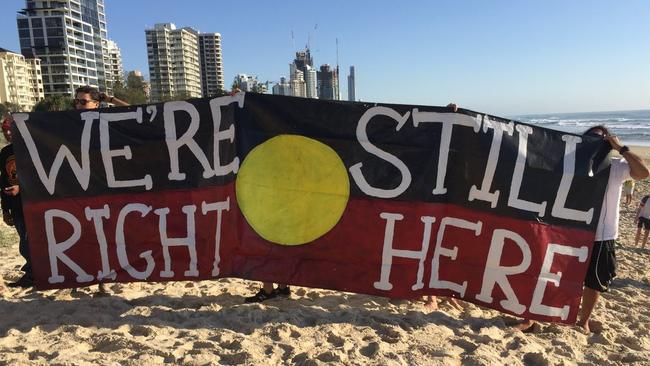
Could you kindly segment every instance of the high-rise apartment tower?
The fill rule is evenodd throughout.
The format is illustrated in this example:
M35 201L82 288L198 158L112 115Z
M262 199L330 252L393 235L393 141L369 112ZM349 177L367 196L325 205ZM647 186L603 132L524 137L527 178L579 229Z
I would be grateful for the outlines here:
M156 24L153 28L145 30L147 47L152 102L175 98L190 98L202 96L201 70L198 49L199 45L198 38L200 33L189 27L177 29L173 23Z
M222 62L221 41L221 35L218 33L199 33L199 46L201 70L202 89L202 93L204 97L215 95L219 92L225 91L223 66Z
M58 94L71 95L78 86L89 85L108 91L106 81L105 61L107 60L107 31L104 0L64 0L46 1L26 0L26 6L18 13L17 22L21 52L26 58L40 58L45 96Z

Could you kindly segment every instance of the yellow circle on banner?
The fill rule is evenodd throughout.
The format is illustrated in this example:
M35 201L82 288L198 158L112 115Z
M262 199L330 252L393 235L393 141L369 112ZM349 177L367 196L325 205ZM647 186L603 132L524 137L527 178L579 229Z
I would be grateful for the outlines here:
M337 153L330 147L316 140L296 135L279 135L255 147L244 160L238 172L236 183L236 193L239 206L248 223L263 238L271 242L284 245L299 245L311 242L330 231L340 220L348 201L350 185L346 168Z

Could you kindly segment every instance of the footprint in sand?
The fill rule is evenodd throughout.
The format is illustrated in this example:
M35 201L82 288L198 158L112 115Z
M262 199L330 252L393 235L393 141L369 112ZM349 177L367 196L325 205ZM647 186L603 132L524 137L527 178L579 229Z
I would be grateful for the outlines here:
M242 364L246 364L248 361L252 356L250 353L243 351L245 352L240 352L232 354L221 354L220 356L220 360L222 364L235 365Z
M615 343L617 344L621 344L631 349L636 351L640 351L643 350L643 346L641 341L639 338L631 336L620 336L616 338Z
M546 356L541 353L532 353L532 352L524 355L523 360L524 364L528 366L546 366L550 365L550 362Z
M49 361L55 358L59 355L59 352L55 352L51 354L41 351L33 351L28 354L28 356L29 360L34 361L36 361L40 359L45 359L45 361Z
M322 353L316 357L320 361L328 363L332 362L336 363L340 363L341 359L340 355L337 352L333 351L327 351L323 353Z
M377 329L377 333L384 342L391 343L395 343L399 342L402 338L402 334L393 326L386 325L382 325Z
M451 341L452 344L461 348L466 352L464 353L471 353L475 351L478 347L479 346L475 343L465 339L459 339Z
M379 352L381 348L380 344L377 342L372 342L367 345L363 347L360 349L360 353L364 356L370 358L374 358Z
M154 331L150 328L146 326L138 325L134 325L129 331L129 333L133 336L141 336L146 337L150 336L153 332Z
M192 344L192 348L195 350L210 349L215 349L215 344L211 342L207 341L197 341Z
M237 340L233 340L231 341L225 341L219 344L222 347L226 349L233 350L241 350L242 348L242 346L241 341Z
M345 345L345 340L341 337L337 335L333 334L330 334L328 337L327 341L331 344L336 347L343 347L344 343Z

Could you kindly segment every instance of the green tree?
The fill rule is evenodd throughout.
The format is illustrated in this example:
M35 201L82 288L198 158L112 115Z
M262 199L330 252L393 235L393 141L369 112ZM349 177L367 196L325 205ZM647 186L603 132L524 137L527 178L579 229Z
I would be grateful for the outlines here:
M34 106L33 111L35 112L62 111L69 110L74 108L73 104L73 100L71 97L63 95L52 95L54 96L49 96L44 99L40 101Z
M179 101L187 100L188 99L192 98L192 97L189 93L185 92L177 92L172 95L165 95L160 98L159 98L158 102Z
M19 105L14 103L8 102L3 102L5 103L0 103L0 117L1 117L9 113L21 112L21 109Z
M208 97L219 97L227 95L228 93L224 90L220 88L219 88L212 94L208 95Z
M114 87L114 96L127 102L132 105L145 104L149 102L146 94L146 84L141 76L136 75L134 71L130 71L127 75L126 80L126 85L122 84L120 80Z

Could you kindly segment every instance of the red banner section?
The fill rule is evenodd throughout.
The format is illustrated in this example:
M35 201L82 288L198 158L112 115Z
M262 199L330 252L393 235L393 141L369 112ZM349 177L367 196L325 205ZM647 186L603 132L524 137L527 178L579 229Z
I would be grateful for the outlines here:
M458 297L520 316L569 323L575 320L593 236L589 231L494 215L450 204L396 201L351 197L338 224L322 237L305 245L289 246L268 242L252 230L237 206L234 182L224 186L199 189L102 196L47 201L25 204L31 246L45 249L32 252L32 260L38 285L44 288L76 287L101 282L196 280L223 277L235 277L401 298L412 298L428 294Z

